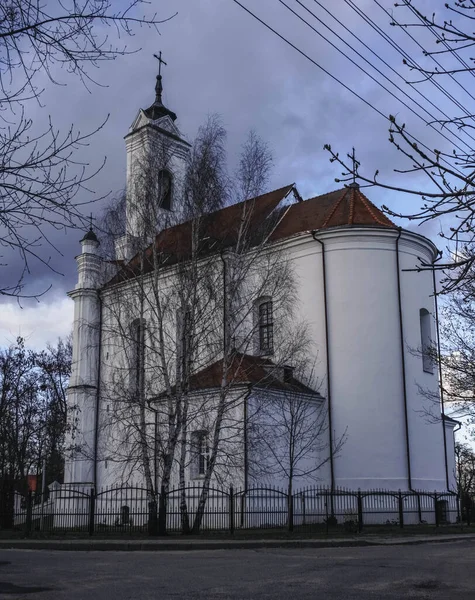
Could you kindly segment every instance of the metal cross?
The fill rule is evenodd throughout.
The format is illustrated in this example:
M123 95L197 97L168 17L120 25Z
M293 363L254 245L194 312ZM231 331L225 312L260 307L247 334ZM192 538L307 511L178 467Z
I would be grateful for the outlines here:
M355 149L353 146L352 153L349 157L352 161L352 170L353 184L357 183L356 182L357 173L359 165L359 162L356 160Z
M166 67L167 65L167 64L162 58L162 51L160 51L158 57L155 53L153 56L159 61L159 76L161 76L161 66L163 63Z

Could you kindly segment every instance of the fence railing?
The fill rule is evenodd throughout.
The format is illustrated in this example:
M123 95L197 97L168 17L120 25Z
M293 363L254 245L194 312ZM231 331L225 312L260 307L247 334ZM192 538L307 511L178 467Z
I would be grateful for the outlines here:
M268 487L254 487L246 490L210 488L203 505L202 486L194 485L153 493L142 487L114 487L97 490L63 486L58 487L43 500L40 494L14 495L6 501L0 502L0 529L15 529L29 536L32 532L61 533L152 535L188 531L234 532L244 530L327 531L336 528L355 533L380 525L402 528L427 524L438 527L458 523L471 523L475 510L475 499L460 498L454 493L388 491L384 490L358 491L312 487L300 489L290 494L281 489Z

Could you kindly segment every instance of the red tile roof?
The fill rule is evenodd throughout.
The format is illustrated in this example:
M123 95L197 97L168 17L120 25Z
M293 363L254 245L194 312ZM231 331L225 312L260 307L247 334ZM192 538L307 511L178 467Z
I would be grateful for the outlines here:
M363 194L359 188L351 186L306 200L293 203L284 202L294 189L294 185L290 185L246 201L229 206L207 215L200 220L200 251L203 255L213 253L230 246L238 239L240 226L245 222L248 227L250 239L275 241L288 238L301 233L337 227L350 227L359 226L396 228L395 224ZM155 247L160 258L160 265L169 265L187 258L190 252L191 244L192 222L188 221L169 228L159 233L155 240ZM113 284L136 276L140 270L141 259L138 254L124 267L118 273L108 284ZM153 246L151 245L145 254L144 272L152 271Z
M247 385L254 387L306 394L321 398L320 394L307 386L292 376L285 382L282 376L284 368L278 366L270 360L262 357L236 353L233 358L227 372L227 381L230 386ZM223 358L190 376L190 390L194 391L218 388L222 386L223 368Z
M276 228L271 238L272 240L283 239L307 231L327 229L335 227L370 226L396 228L395 224L363 194L359 188L353 187L347 187L294 204Z

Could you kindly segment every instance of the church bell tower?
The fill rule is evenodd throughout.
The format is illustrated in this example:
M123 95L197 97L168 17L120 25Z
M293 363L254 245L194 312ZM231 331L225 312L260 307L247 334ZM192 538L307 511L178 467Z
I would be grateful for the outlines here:
M163 104L163 86L161 68L165 64L161 53L155 56L159 62L159 72L156 78L154 103L146 109L140 109L125 138L127 154L126 193L126 233L116 241L116 260L128 261L141 248L150 244L157 232L183 220L183 187L190 145L182 136L176 124L177 115Z

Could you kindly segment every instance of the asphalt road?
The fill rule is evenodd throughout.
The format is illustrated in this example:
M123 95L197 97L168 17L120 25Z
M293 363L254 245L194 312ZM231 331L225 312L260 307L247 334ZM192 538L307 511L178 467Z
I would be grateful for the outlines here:
M16 599L97 600L240 599L331 599L396 599L407 598L457 600L475 600L475 545L473 541L466 540L454 543L432 543L415 546L391 546L315 549L230 550L176 552L77 552L6 550L0 551L0 598Z

